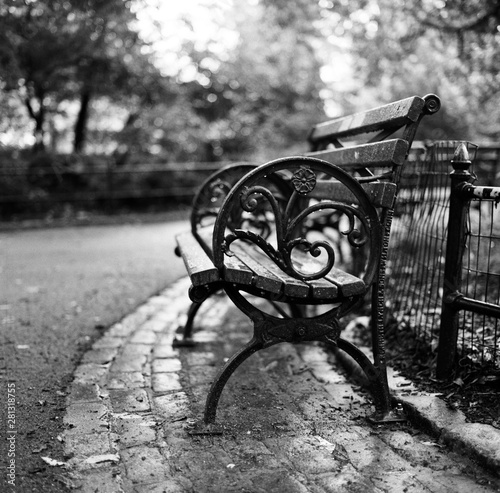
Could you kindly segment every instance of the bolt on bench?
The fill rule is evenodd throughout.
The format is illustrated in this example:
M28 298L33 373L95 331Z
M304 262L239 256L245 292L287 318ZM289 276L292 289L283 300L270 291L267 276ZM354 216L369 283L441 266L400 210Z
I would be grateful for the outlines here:
M412 97L361 113L332 120L313 127L308 139L312 150L307 155L278 159L259 166L239 164L221 169L206 181L195 198L191 216L191 231L178 235L176 253L183 258L192 284L189 293L192 302L182 339L174 341L174 345L191 345L193 321L200 305L210 296L223 288L232 302L253 321L253 337L223 365L214 381L207 397L204 419L192 432L200 434L221 432L215 424L217 405L223 389L234 370L256 351L283 342L318 341L346 352L359 364L368 379L375 409L372 421L379 423L401 420L401 416L392 410L387 378L384 345L384 290L386 261L392 217L401 173L419 124L424 116L436 113L441 106L438 96L428 95L423 98ZM371 303L371 323L373 362L357 347L341 337L340 319L363 303ZM397 138L387 139L397 133Z

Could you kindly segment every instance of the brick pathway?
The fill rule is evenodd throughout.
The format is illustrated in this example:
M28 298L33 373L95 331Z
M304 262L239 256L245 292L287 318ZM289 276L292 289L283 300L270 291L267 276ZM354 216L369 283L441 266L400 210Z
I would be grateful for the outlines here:
M183 321L189 302L187 297L188 279L183 279L110 328L85 356L76 373L69 396L65 422L68 428L63 438L68 460L66 482L79 492L173 493L248 492L318 493L329 492L433 492L476 493L500 491L500 481L479 468L471 461L452 452L426 435L407 425L372 427L363 418L373 411L363 391L348 382L343 371L319 345L279 345L253 355L230 379L219 402L218 421L225 424L224 436L192 437L185 430L201 414L208 387L223 359L231 355L250 335L250 324L221 296L207 302L198 315L198 324L203 326L194 336L200 344L194 348L174 350L171 345L176 327Z

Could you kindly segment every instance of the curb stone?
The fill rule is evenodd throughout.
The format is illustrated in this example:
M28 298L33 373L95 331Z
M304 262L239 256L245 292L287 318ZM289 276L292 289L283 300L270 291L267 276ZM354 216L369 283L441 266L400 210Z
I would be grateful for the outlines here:
M500 430L490 425L478 423L466 423L464 414L458 410L450 410L440 398L434 395L409 396L396 393L396 398L403 406L412 421L416 423L420 423L441 441L453 450L473 458L500 478Z
M166 491L180 491L177 484L167 478L168 464L161 452L164 445L158 415L152 411L160 408L163 414L170 412L173 405L182 410L186 403L181 399L176 399L173 404L164 401L167 396L180 394L179 377L180 362L177 351L172 348L173 331L179 322L176 318L178 313L186 312L190 300L179 293L185 294L189 285L188 280L183 279L147 301L134 312L109 328L106 332L83 357L81 365L77 368L67 401L67 407L64 422L67 428L63 436L66 456L71 457L67 462L70 486L82 493L95 492L98 485L100 493L132 491L131 483L162 483ZM174 297L177 303L174 310L165 310ZM162 395L167 392L177 393Z
M389 385L393 397L397 403L401 404L409 419L413 424L429 433L452 450L473 458L500 478L500 430L490 425L475 423L468 423L464 414L459 410L451 410L437 394L431 394L418 391L411 382L396 373L392 368L388 368L388 375ZM366 385L367 381L354 360L341 351L335 351L335 356L353 377ZM372 359L372 354L370 349L366 347L362 350ZM347 327L343 334L344 338L349 330Z

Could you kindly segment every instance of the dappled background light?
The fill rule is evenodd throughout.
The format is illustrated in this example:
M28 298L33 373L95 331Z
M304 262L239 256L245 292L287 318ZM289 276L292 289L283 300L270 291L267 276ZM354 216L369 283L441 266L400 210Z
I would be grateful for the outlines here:
M0 7L0 146L43 149L58 153L100 154L129 156L161 156L165 162L252 159L262 160L303 149L302 136L313 123L415 94L437 93L443 100L443 111L423 128L419 138L440 139L497 140L500 130L500 63L499 1L475 0L469 2L382 0L223 0L167 0L50 0L3 1Z

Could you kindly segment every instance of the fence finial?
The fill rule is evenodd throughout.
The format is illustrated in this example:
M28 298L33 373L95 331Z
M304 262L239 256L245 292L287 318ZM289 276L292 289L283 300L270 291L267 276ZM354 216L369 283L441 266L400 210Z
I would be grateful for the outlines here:
M467 146L465 142L461 142L457 147L454 153L453 158L451 162L454 169L460 169L464 170L468 168L471 163Z

